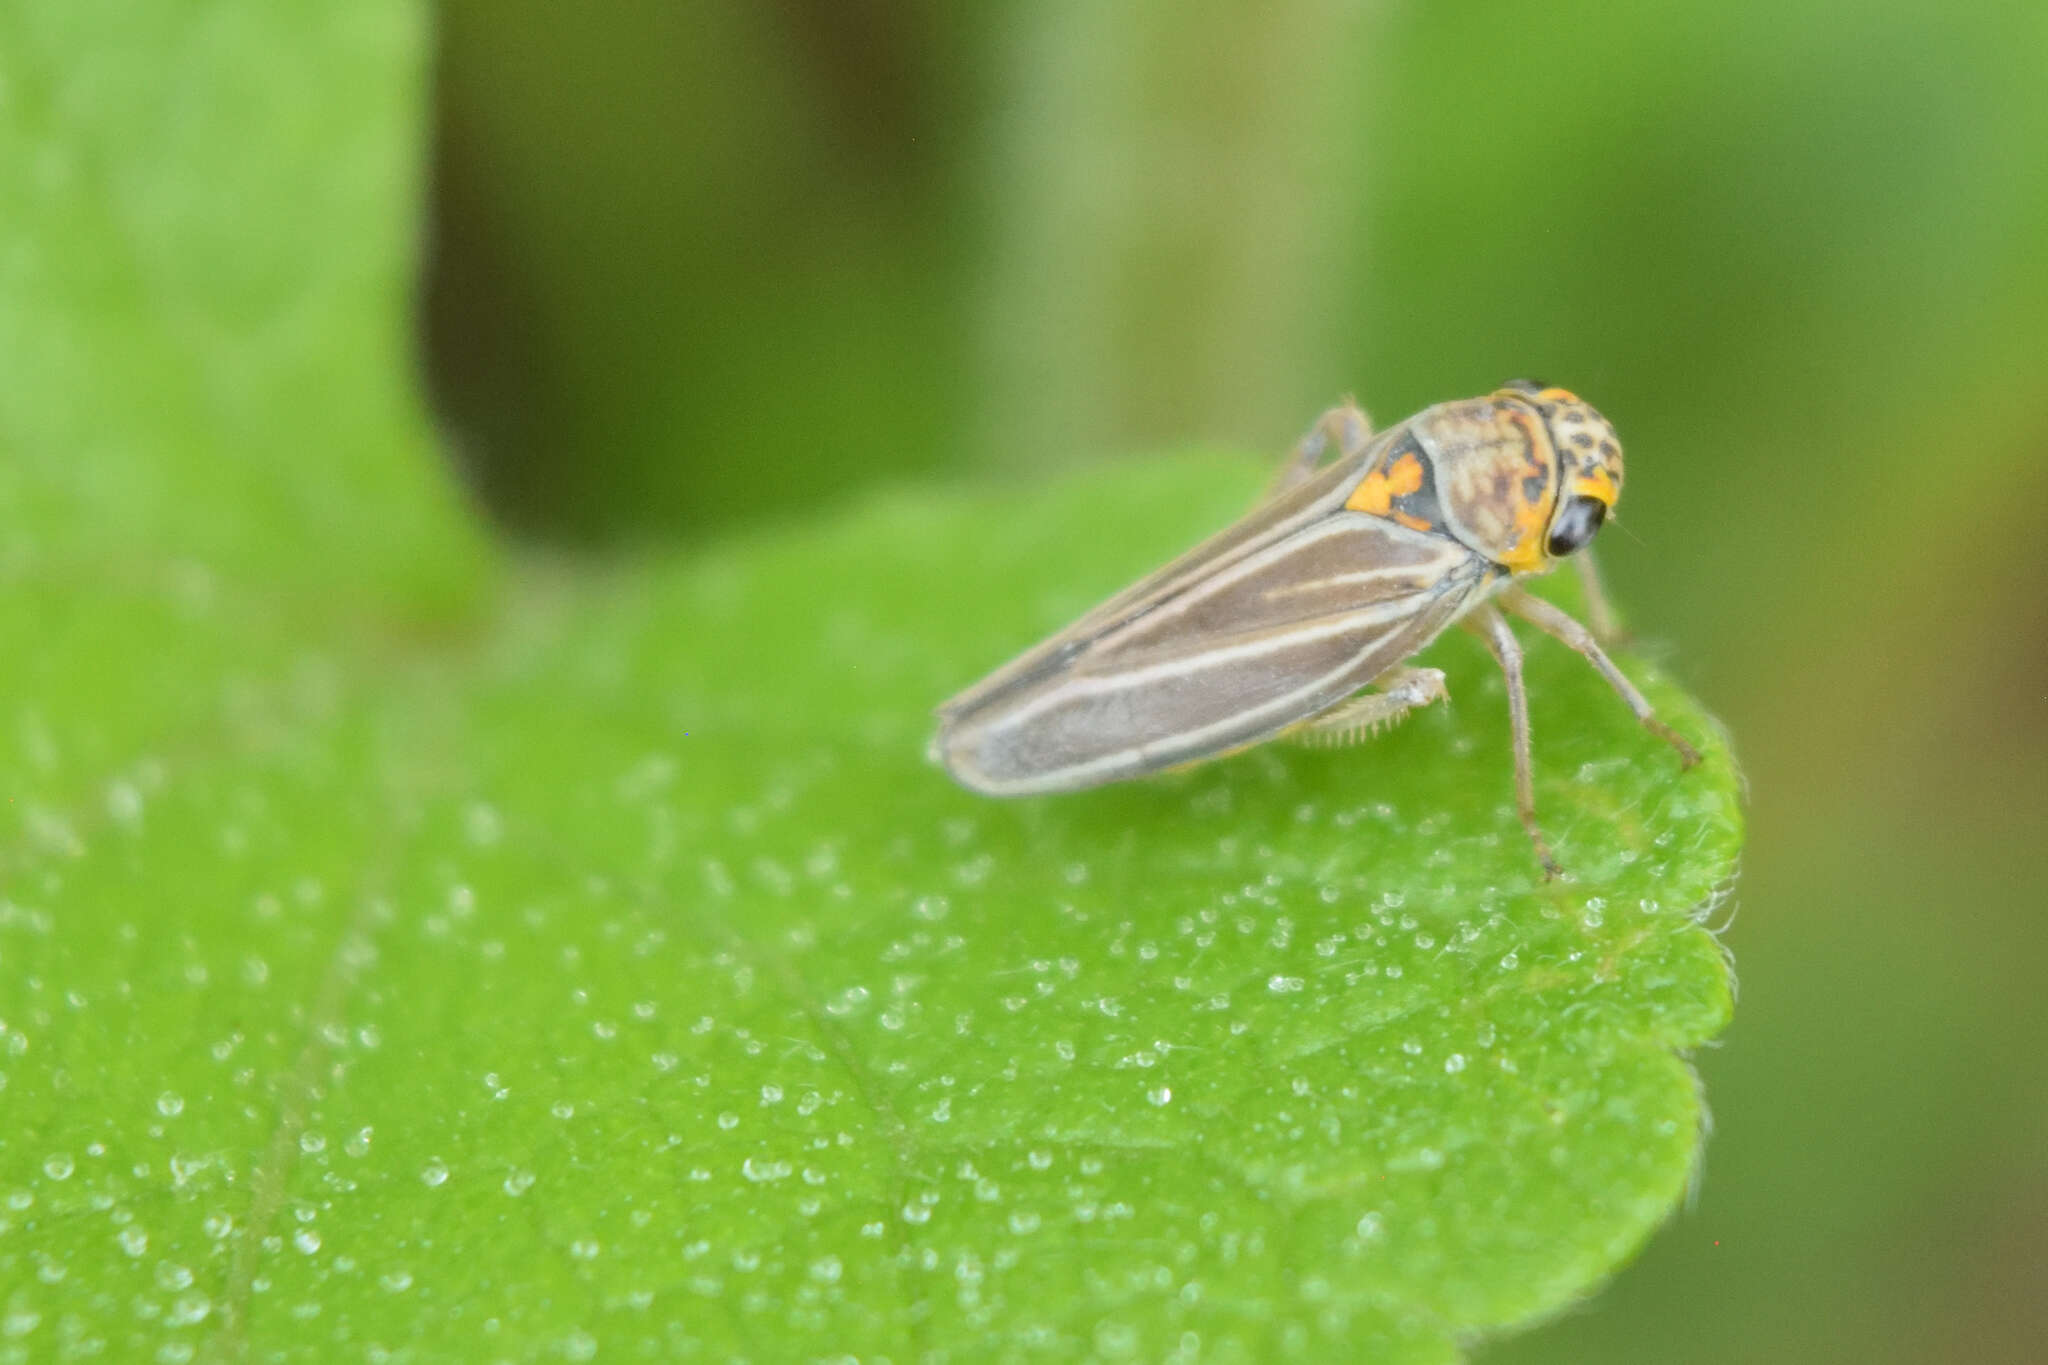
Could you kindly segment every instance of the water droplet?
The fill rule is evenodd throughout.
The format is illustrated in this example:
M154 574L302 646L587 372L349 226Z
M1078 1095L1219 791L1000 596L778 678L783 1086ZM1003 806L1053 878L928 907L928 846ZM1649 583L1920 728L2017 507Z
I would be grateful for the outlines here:
M1129 1357L1136 1353L1140 1344L1137 1328L1130 1324L1111 1321L1102 1321L1097 1324L1094 1331L1094 1346L1100 1355L1113 1358Z
M157 1097L156 1106L160 1114L166 1117L175 1117L182 1113L184 1106L184 1099L174 1091L164 1091Z
M1269 978L1267 984L1269 991L1276 993L1288 993L1301 991L1305 986L1305 978L1276 974Z
M132 783L125 780L116 780L107 788L106 805L110 817L119 823L132 826L140 820L143 808L142 794Z
M208 1296L202 1293L195 1292L181 1295L173 1302L166 1316L167 1325L179 1327L192 1326L204 1321L210 1314L212 1305Z
M379 1279L380 1286L391 1293L403 1293L413 1285L413 1278L409 1271L396 1270L384 1273Z
M148 1234L140 1226L132 1224L121 1229L117 1236L117 1241L123 1251L131 1257L139 1257L146 1253L148 1246Z
M451 1171L439 1157L431 1158L420 1174L421 1181L429 1187L438 1187L448 1180Z
M1454 1053L1447 1057L1444 1064L1444 1068L1447 1073L1455 1074L1465 1069L1466 1059L1463 1055Z
M828 1000L825 1006L827 1012L832 1015L842 1017L854 1012L867 1003L870 997L869 990L865 986L855 985L846 988Z
M189 1288L193 1282L192 1272L185 1267L173 1262L165 1261L158 1264L155 1270L155 1279L159 1288L169 1291L176 1291Z
M497 844L502 836L502 820L495 808L487 803L479 802L470 805L465 813L465 835L474 846L487 847Z
M311 1228L302 1228L293 1235L292 1244L302 1254L311 1255L319 1250L322 1243L319 1233Z
M46 1158L43 1164L43 1170L50 1179L57 1181L67 1180L73 1173L75 1168L73 1159L68 1153L57 1153Z
M502 1188L506 1194L515 1198L524 1195L534 1184L537 1178L534 1172L515 1169L508 1174L502 1183Z
M1158 1086L1147 1091L1147 1100L1155 1106L1164 1106L1170 1103L1172 1099L1172 1092L1169 1086Z
M786 1178L793 1172L791 1163L758 1158L750 1156L742 1161L742 1173L744 1178L754 1183L775 1182Z
M809 1272L813 1279L825 1284L838 1283L844 1270L840 1258L834 1255L827 1255L812 1263Z
M601 1253L602 1248L600 1243L592 1239L579 1239L571 1242L570 1253L575 1259L587 1261L596 1259Z

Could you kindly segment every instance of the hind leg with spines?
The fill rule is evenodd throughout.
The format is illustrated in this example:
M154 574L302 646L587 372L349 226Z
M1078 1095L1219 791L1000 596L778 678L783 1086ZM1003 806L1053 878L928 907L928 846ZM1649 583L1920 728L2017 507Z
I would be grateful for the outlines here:
M1432 668L1396 668L1376 680L1377 692L1347 699L1283 731L1285 737L1313 747L1335 747L1360 742L1404 717L1410 711L1447 697L1443 671Z

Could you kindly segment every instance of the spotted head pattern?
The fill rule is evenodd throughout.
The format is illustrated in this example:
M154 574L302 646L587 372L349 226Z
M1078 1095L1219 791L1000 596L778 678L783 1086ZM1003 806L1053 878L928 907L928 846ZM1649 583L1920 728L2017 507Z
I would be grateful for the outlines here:
M1551 465L1557 471L1550 506L1528 508L1527 523L1545 528L1542 537L1531 536L1524 550L1527 565L1509 564L1518 571L1542 571L1554 560L1575 553L1591 541L1619 499L1623 476L1622 450L1612 424L1593 407L1567 389L1519 379L1504 386L1495 398L1526 403L1540 422Z

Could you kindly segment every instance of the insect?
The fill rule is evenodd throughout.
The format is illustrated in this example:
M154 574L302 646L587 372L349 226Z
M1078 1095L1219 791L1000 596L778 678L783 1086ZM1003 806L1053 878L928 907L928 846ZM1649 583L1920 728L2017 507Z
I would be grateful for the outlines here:
M1482 398L1438 404L1376 435L1364 413L1348 402L1325 413L1296 447L1265 496L1245 517L940 706L932 753L963 786L994 797L1065 792L1155 773L1284 736L1315 743L1349 743L1447 695L1441 670L1406 667L1404 662L1456 622L1485 641L1505 677L1514 755L1517 810L1547 877L1559 871L1536 818L1522 650L1502 611L1523 619L1585 656L1649 730L1673 746L1689 769L1699 758L1607 656L1593 630L1517 584L1576 555L1595 626L1613 632L1587 547L1619 498L1623 454L1611 423L1571 391L1519 379Z

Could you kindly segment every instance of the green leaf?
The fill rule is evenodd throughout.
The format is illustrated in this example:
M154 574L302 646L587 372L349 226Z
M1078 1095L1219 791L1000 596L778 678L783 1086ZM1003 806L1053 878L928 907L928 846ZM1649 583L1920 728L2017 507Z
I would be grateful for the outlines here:
M609 569L492 562L429 455L402 339L421 33L409 7L353 2L320 10L161 6L20 8L0 23L0 374L0 784L10 808L0 859L0 1359L466 1357L1447 1359L1480 1334L1557 1310L1610 1273L1670 1210L1694 1167L1703 1109L1681 1056L1726 1021L1730 978L1700 915L1732 872L1740 826L1728 753L1700 710L1634 659L1624 663L1709 759L1685 775L1574 656L1532 647L1540 806L1571 880L1545 885L1513 814L1500 683L1469 640L1439 646L1454 702L1357 751L1258 750L1186 773L1069 798L993 804L952 788L920 755L935 700L1240 509L1262 474L1246 460L1193 456L1116 467L1043 490L905 492L752 541Z

